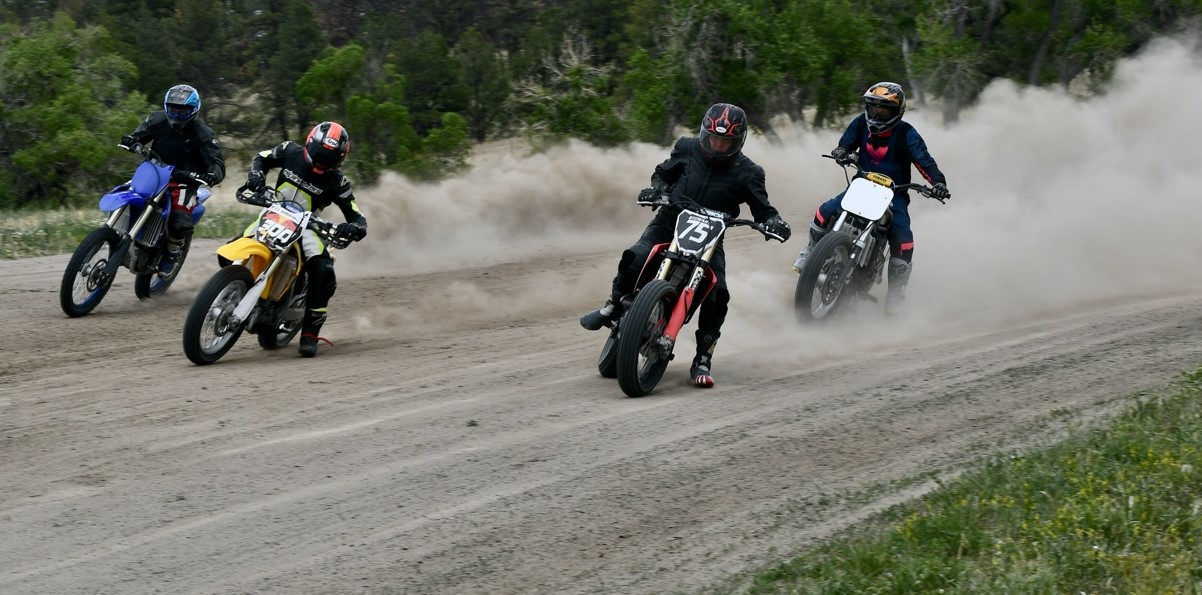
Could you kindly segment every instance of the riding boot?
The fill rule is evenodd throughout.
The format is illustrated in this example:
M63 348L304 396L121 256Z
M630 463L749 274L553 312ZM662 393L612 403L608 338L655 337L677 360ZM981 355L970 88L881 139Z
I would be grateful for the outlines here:
M889 262L888 281L888 288L885 301L885 314L891 316L897 314L905 298L904 292L912 270L912 264L900 258L892 257Z
M580 325L587 330L597 330L610 325L621 317L623 307L622 302L623 293L617 288L620 286L619 279L615 277L610 296L601 308L588 312L580 318Z
M184 239L177 239L168 237L165 247L165 251L160 258L157 272L162 277L169 277L174 272L178 262L180 252L184 243Z
M721 332L712 332L704 333L699 329L696 334L697 340L697 350L690 369L690 376L694 385L701 388L711 388L716 384L712 372L712 356Z
M793 264L793 270L798 273L802 271L808 258L808 253L821 239L829 230L818 225L812 220L809 227L809 240L807 246L801 252Z
M326 319L326 308L318 309L307 309L304 316L302 324L302 331L299 349L300 355L304 357L313 357L316 355L318 346L319 332Z

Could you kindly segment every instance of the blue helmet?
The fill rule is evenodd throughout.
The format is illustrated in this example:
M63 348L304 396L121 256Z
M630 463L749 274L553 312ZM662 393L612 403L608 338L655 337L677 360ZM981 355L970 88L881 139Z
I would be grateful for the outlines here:
M200 109L201 101L198 91L190 85L182 84L171 87L164 96L164 110L168 119L173 127L179 128L196 117Z

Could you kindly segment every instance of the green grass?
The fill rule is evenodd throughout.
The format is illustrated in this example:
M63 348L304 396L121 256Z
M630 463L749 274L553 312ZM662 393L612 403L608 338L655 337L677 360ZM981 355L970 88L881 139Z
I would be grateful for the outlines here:
M103 224L106 219L103 213L96 210L62 210L58 211L13 212L0 212L0 259L15 259L72 252L83 238L92 230ZM195 238L228 238L241 233L254 217L253 213L237 210L209 210L195 230Z
M1202 593L1202 371L1201 367L1162 394L1141 397L1137 405L1104 428L1074 435L1051 448L1022 456L999 457L916 501L892 509L871 525L880 528L849 535L757 576L748 593L1112 593L1119 594Z

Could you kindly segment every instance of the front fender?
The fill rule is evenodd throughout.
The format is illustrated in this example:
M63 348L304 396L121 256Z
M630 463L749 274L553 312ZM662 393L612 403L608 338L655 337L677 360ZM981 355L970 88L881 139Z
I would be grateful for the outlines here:
M249 237L242 237L221 246L217 250L218 255L230 261L245 261L246 265L256 280L265 269L272 257L272 252L263 244Z

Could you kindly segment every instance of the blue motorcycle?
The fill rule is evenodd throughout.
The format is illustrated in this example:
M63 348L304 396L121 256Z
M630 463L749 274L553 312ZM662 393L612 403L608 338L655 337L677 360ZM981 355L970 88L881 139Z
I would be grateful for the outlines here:
M135 275L134 291L137 297L144 300L163 294L179 274L190 246L190 238L184 241L179 253L176 265L169 275L159 275L159 262L167 249L167 223L171 210L169 184L173 178L179 182L199 186L192 215L193 223L199 223L205 209L203 203L212 195L204 181L164 163L155 153L139 144L132 147L121 147L141 156L144 160L136 169L131 180L112 189L100 198L99 209L109 215L106 223L88 234L74 252L65 270L60 288L60 303L63 311L70 317L79 317L90 313L103 299L120 267L125 267Z

